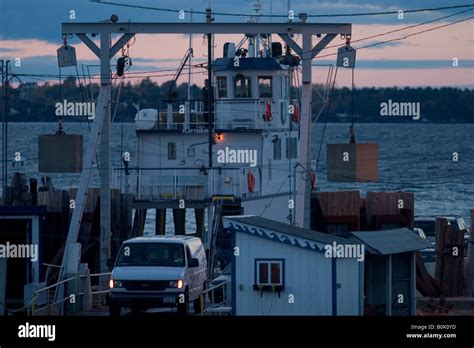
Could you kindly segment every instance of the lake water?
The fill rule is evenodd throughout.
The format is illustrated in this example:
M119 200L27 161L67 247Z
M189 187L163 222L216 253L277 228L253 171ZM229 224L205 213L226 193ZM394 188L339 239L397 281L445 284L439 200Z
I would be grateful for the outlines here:
M375 183L329 183L326 179L326 143L347 143L349 139L349 124L327 124L320 158L318 164L317 183L318 189L322 191L349 190L359 189L364 195L368 191L407 191L415 193L415 215L451 214L463 216L469 224L469 210L474 208L474 145L472 136L474 132L474 124L387 124L355 124L356 138L358 143L373 142L379 143L379 181ZM24 163L22 170L28 178L35 177L39 179L42 175L38 173L38 142L37 138L39 134L53 134L56 129L56 123L9 123L9 145L8 158L12 161L16 152L20 152ZM114 123L112 134L112 160L113 166L119 167L121 163L121 154L126 151L131 153L131 163L133 163L136 149L135 127L133 123ZM78 186L80 174L48 174L52 178L55 188L65 188ZM66 123L64 127L67 134L83 134L86 145L89 132L88 124L84 123ZM318 123L313 130L313 158L317 159L324 126ZM148 232L153 230L154 213L152 210L146 228ZM99 177L97 170L93 172L92 185L99 186ZM192 212L189 212L190 229L194 228ZM453 152L458 153L458 162L453 161ZM10 164L9 183L13 171ZM167 220L171 227L172 219L170 215Z

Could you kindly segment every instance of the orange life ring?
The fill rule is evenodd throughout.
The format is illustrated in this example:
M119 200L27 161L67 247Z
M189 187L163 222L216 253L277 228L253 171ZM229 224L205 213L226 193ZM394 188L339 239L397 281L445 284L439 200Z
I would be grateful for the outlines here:
M272 120L272 116L271 105L269 102L267 102L265 108L265 112L263 116L265 121L267 121L267 122Z
M314 171L310 171L309 175L310 177L311 190L314 190L315 188L316 180L316 176Z
M252 172L250 170L247 175L248 187L248 191L252 193L254 192L255 188L255 178Z
M293 113L292 118L293 122L299 123L301 119L301 113L300 115L299 107L297 103L294 103L293 106Z

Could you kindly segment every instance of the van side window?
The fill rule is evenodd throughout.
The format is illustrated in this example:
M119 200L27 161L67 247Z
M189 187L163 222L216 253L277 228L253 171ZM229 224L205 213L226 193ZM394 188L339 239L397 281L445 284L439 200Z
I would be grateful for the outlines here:
M198 254L199 244L196 240L192 240L191 242L190 240L189 246L191 251L193 255L197 255Z
M190 260L191 262L192 256L189 246L186 246L186 254L187 262L189 265Z

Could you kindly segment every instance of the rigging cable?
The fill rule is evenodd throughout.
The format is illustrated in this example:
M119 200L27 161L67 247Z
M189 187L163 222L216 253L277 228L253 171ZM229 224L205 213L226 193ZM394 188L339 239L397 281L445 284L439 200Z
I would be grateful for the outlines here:
M470 17L464 18L457 21L448 23L416 32L400 37L377 42L356 48L358 50L368 48L392 42L399 41L418 35L447 27L473 19L474 15ZM145 74L152 71L141 71L131 72L128 74L144 74L144 75L129 77L130 78L154 78L174 76L174 74L160 74L160 72L174 71L177 69L168 69L166 70L161 70L156 72L157 75L151 74ZM398 29L383 33L352 41L353 43L377 37L404 30L418 26L459 14L459 13L448 16L439 18L432 21L418 24ZM51 74L33 74L23 73L16 76L21 76L28 77L39 80L57 77L59 75ZM317 56L316 59L337 55L337 52L319 56ZM89 79L100 79L100 73L92 77L88 74ZM335 45L331 46L327 46L321 50L343 46L341 45ZM196 64L194 68L203 68L201 64ZM195 71L191 74L200 74L204 71ZM471 11L472 9L467 10Z
M356 48L356 50L359 50L369 48L380 45L392 42L405 40L411 37L440 29L464 22L469 20L474 19L474 15L470 17L464 18L457 21L452 22L441 25L416 32L399 37L378 42L377 42ZM337 55L337 52L333 53L332 53L320 56L317 56L316 59ZM306 59L308 58L304 58L302 59Z
M307 17L318 18L350 17L370 16L389 15L398 14L402 11L404 13L408 13L429 12L453 9L474 7L474 4L460 4L458 5L445 6L439 7L423 8L403 10L383 11L375 12L344 13L328 14L308 14ZM174 9L130 4L124 3L119 3L111 1L93 0L89 1L99 4L141 9L175 13L190 13L207 15L207 12L203 11ZM241 13L213 12L213 15L223 16L244 17L249 17L254 16L253 14ZM277 18L288 18L288 14L281 15L267 14L259 14L260 17Z
M62 69L60 65L58 65L59 75L59 101L61 104L62 100L62 78L61 73L62 75ZM62 116L63 115L59 114L57 119L58 127L56 133L57 134L65 134L62 123ZM67 39L68 38L64 37L64 45L67 45Z
M354 75L355 69L353 65L351 74L352 78L351 95L351 108L352 120L350 128L350 139L349 143L351 143L351 144L356 142L355 137L354 123L355 115L355 109L354 111L355 105L355 95L354 97L355 92Z
M317 172L323 143L329 114L332 101L332 98L335 87L335 84L337 76L338 71L338 67L337 65L335 71L334 75L334 79L332 82L331 93L330 91L328 102L327 109L326 109L324 125L320 143L318 151L318 156L316 161L316 165L315 172Z

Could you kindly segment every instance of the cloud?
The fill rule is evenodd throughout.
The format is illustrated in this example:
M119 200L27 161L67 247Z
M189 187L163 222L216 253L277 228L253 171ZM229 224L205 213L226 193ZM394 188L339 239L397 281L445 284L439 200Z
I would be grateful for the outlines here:
M120 21L153 22L179 22L178 14L174 13L100 4L86 0L0 0L0 39L39 39L58 43L61 39L60 22L96 22L109 18L111 14L118 14ZM449 0L412 0L407 4L402 4L397 0L350 0L322 1L293 0L291 3L295 13L304 12L315 14L353 13L379 11L446 6L454 4ZM433 19L454 11L449 11L406 14L403 21L398 20L397 15L325 18L309 18L309 22L321 21L326 22L351 22L355 24L379 24L404 25ZM119 3L140 5L172 9L188 9L192 7L196 10L203 11L207 5L205 0L162 0L158 1L142 0L112 0ZM250 1L242 0L212 0L212 7L215 12L237 13L252 14L252 5ZM286 1L277 0L261 0L263 14L270 14L270 7L273 14L285 15L287 12ZM216 21L224 22L245 21L244 17L217 16ZM192 18L196 22L203 22L205 17L201 14L197 14ZM71 20L70 11L74 11L75 18ZM274 21L283 21L285 18L275 18ZM270 21L270 18L263 18L264 21Z
M309 10L322 10L320 9L328 10L328 9L332 10L336 9L341 10L350 10L354 9L365 10L375 11L376 10L381 10L382 6L374 4L374 2L368 3L358 3L343 1L336 1L332 2L326 1L321 2L309 3L304 6Z
M373 42L368 42L363 44L363 46L366 46L375 45L371 47L367 47L366 49L383 49L389 47L393 47L410 46L414 46L414 45L408 42L396 41L389 42L379 41L371 41Z
M22 58L22 66L14 71L20 73L57 74L56 49L62 45L60 22L72 22L68 11L75 10L76 22L96 22L110 17L112 13L117 14L121 21L152 22L178 22L177 14L155 11L103 5L82 0L0 0L0 55L4 59ZM443 74L451 70L442 68L450 65L453 57L460 57L460 65L469 69L465 79L472 76L472 60L462 60L472 57L472 38L464 35L471 30L472 23L464 22L441 30L412 37L406 40L381 44L357 53L357 68L363 70L372 78L369 73L377 73L387 79L386 72L398 73L408 80L413 69L440 71L436 78L441 81L448 79ZM153 70L176 69L188 46L188 35L137 35L136 43L129 47L133 63L133 70ZM321 0L291 0L295 13L305 12L309 14L354 13L454 5L454 0L414 0L407 2L392 0ZM310 18L308 22L353 22L353 41L407 26L414 22L422 22L453 13L459 10L407 14L401 22L396 15L362 17ZM202 0L108 0L126 3L175 9L187 9L204 10L208 1ZM252 13L252 0L212 0L213 11L236 13ZM75 47L80 71L81 64L98 65L98 60L76 36L68 42ZM193 35L194 51L193 64L206 62L207 48L200 35ZM269 14L271 1L273 14L286 14L286 1L278 0L261 0L263 13ZM222 46L225 41L240 42L241 35L216 35L216 55L222 55ZM354 48L401 36L408 32L403 32L354 43ZM216 21L244 22L245 18L240 17L216 16ZM196 14L193 18L195 22L204 22L203 15ZM63 74L75 74L74 68L63 69ZM333 65L335 56L324 59ZM376 76L373 83L385 83ZM338 37L332 44L343 43ZM442 24L438 22L419 29ZM111 63L114 70L116 56ZM323 53L334 53L334 48ZM278 17L274 22L285 20ZM464 16L450 18L454 20Z
M0 48L0 52L13 52L17 50L15 48L1 47Z
M389 59L383 59L376 60L365 59L356 61L356 70L362 69L367 70L387 70L428 69L448 69L453 68L452 64L452 60L411 60ZM471 69L474 68L474 59L459 59L459 68L467 68ZM326 60L321 60L312 64L315 66L319 66L331 64L334 64L334 61Z
M133 62L153 63L170 62L177 62L181 60L182 59L176 58L168 58L160 59L150 58L146 58L136 57L138 58L133 58Z

